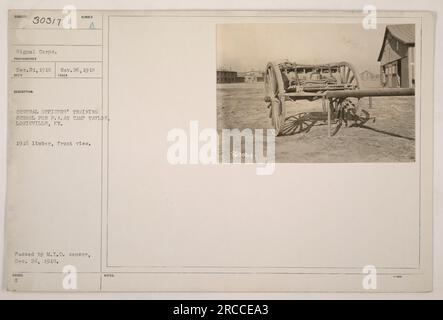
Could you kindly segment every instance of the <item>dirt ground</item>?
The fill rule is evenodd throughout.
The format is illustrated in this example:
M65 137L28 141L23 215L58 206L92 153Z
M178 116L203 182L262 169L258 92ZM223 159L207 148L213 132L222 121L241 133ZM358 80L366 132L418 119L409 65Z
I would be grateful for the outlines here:
M414 97L375 97L371 109L366 98L361 101L361 115L368 120L360 126L355 126L352 120L338 128L333 123L331 131L338 130L332 137L328 137L327 131L326 116L322 111L321 101L310 102L306 101L287 102L287 115L285 126L287 134L276 138L276 162L410 162L415 161L415 116ZM220 134L222 129L262 129L271 128L269 116L269 110L263 100L264 94L264 83L237 83L235 84L217 84L217 128ZM363 87L377 87L377 82L367 83Z

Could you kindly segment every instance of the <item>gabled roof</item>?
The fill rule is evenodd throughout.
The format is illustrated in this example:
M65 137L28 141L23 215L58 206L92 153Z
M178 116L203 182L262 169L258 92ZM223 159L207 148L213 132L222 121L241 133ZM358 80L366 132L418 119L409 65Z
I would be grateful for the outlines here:
M397 25L388 25L386 28L382 45L377 61L380 61L384 48L386 42L386 38L388 34L388 33L393 37L401 42L406 45L415 45L415 25L413 24L399 24Z
M387 30L391 33L391 35L405 44L415 44L415 25L413 24L403 24L399 25L391 25L387 26Z

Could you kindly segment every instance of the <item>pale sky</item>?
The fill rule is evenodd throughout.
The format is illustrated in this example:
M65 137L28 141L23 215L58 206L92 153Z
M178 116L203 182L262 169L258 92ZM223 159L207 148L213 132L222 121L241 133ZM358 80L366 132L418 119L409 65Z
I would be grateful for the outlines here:
M292 24L226 24L217 26L217 68L225 67L234 71L263 70L267 62L286 59L292 62L311 64L345 61L352 63L360 73L366 69L375 73L379 72L378 56L382 43L386 25L378 24L375 30L365 30L361 24L316 24L294 23Z

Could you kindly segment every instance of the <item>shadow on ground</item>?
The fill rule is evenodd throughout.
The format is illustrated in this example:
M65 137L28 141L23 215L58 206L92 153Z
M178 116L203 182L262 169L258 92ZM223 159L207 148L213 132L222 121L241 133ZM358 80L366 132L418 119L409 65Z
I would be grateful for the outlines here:
M303 133L307 133L315 126L320 126L327 125L327 113L321 112L303 112L290 116L285 119L285 123L283 124L281 136L288 136ZM342 126L351 127L356 127L374 131L375 132L413 141L416 139L412 137L405 136L384 130L382 130L366 125L367 122L375 122L375 117L371 117L369 113L365 110L362 110L362 116L352 112L347 113L342 119L332 121L333 125L331 133L332 136L336 135Z

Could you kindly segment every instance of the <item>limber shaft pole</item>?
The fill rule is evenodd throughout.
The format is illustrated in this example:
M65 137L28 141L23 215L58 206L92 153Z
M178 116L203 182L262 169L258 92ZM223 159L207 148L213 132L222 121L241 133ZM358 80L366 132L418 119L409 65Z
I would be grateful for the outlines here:
M415 95L415 88L392 88L388 89L384 88L382 89L360 89L354 90L332 91L327 91L324 93L324 97L329 98L347 98L351 97L360 98L364 97L387 96L411 96Z

